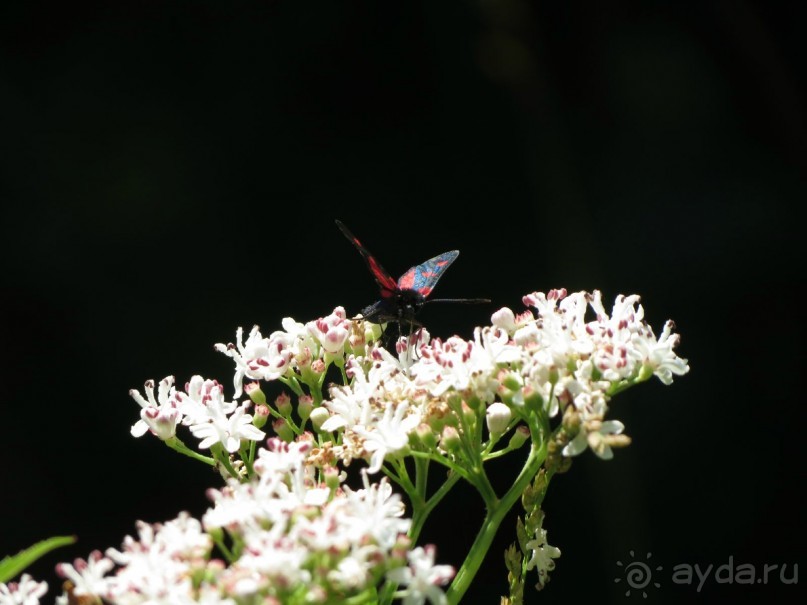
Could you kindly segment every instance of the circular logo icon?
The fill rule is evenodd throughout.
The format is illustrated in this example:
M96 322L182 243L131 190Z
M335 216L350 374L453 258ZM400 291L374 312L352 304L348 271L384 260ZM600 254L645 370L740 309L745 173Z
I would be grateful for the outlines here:
M615 583L625 582L627 588L624 596L629 597L634 593L638 594L641 593L643 598L647 598L648 595L646 590L651 584L656 588L660 588L660 583L653 581L653 571L659 571L663 569L660 565L652 569L650 562L653 553L648 552L644 560L636 560L635 550L628 551L632 560L625 562L617 561L617 566L623 569L621 575L615 578Z

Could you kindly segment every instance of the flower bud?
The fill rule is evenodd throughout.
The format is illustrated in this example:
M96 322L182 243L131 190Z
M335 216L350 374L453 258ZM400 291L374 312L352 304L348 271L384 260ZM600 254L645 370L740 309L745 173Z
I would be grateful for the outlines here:
M516 326L515 319L515 315L513 311L507 307L503 307L491 315L491 324L504 330L511 334L515 331Z
M544 401L539 392L529 387L525 387L524 392L524 401L525 409L532 412L538 412L543 410Z
M315 430L319 432L323 423L330 417L329 411L324 407L317 407L312 410L310 414L310 420Z
M498 436L502 434L507 428L512 417L512 413L509 407L503 403L499 402L494 402L486 409L486 421L488 429L491 435Z
M464 421L469 426L473 426L476 421L476 413L468 404L463 401L461 405L461 409Z
M298 406L297 411L299 416L303 421L307 420L310 416L312 412L313 408L313 398L308 395L303 395L298 398Z
M465 401L470 408L477 412L483 408L483 404L480 398L476 395L472 395L465 400Z
M332 491L336 490L340 485L340 474L337 468L332 466L324 467L323 473L326 486Z
M262 428L266 423L270 414L270 410L268 406L264 404L259 404L255 406L254 411L252 423L256 428Z
M291 414L291 402L290 398L288 394L284 392L279 395L275 400L275 406L278 411L282 416L287 417Z
M244 386L244 391L253 403L257 405L266 404L266 398L257 381L252 382L248 383Z
M501 384L511 391L516 391L520 390L523 384L520 376L513 372L507 372L500 380Z
M445 426L441 435L441 446L446 450L450 452L456 451L461 446L461 439L458 430L451 426Z
M276 434L285 442L290 443L294 440L294 435L292 430L284 419L281 418L274 421L272 426Z
M427 451L433 451L437 444L437 439L435 433L429 425L425 423L422 423L410 434L415 436L418 442L424 446Z
M530 438L530 432L528 427L524 425L519 425L514 432L512 436L508 445L508 449L514 450L519 448L525 444Z

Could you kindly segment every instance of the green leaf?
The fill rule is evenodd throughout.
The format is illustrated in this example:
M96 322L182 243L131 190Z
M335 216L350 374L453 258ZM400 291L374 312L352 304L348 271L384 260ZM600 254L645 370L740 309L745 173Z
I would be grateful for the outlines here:
M55 549L64 546L75 543L77 537L73 536L57 536L37 543L13 556L8 556L0 560L0 582L5 583L11 580L42 556Z

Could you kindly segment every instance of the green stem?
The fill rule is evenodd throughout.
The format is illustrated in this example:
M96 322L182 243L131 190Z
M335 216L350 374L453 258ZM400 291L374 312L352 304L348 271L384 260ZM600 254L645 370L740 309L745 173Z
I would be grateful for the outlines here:
M409 532L409 536L415 544L416 543L425 522L431 512L447 494L462 476L452 473L434 494L423 505L419 510L413 511L413 516L412 525Z
M298 397L304 395L304 393L298 381L294 376L290 377L281 376L278 380L284 384L292 390Z
M250 452L251 445L255 444L254 440L248 445L243 441L240 450L239 448L239 453L246 468L247 472L246 478L250 478L254 475L252 455L251 457ZM254 452L254 448L252 451Z
M232 465L229 458L229 453L224 448L220 442L211 446L211 451L214 455L216 460L224 467L233 478L240 479L239 475L235 468Z
M188 448L183 442L176 437L172 437L165 441L164 442L167 446L182 454L211 466L215 466L215 459L211 457L205 456Z
M470 482L470 476L468 472L465 468L458 465L449 459L438 454L434 454L413 450L410 451L410 455L415 458L426 458L444 466L452 472L458 474Z
M466 592L479 569L495 537L502 522L509 511L519 499L524 489L533 479L540 468L546 457L546 446L545 442L538 444L535 440L532 444L530 454L519 475L511 487L502 498L489 506L483 523L466 558L447 592L448 602L452 604L458 603Z
M418 458L414 458L415 464L415 480L417 492L423 500L425 502L427 494L426 495L429 464L430 460L427 458Z
M426 500L425 471L421 471L421 467L427 470L429 459L416 457L416 482L418 486L415 494L407 491L413 506L412 523L408 535L413 544L417 543L418 538L428 517L433 510L462 476L457 473L451 473L446 480L428 500ZM397 583L387 582L381 592L379 599L379 604L386 604L391 602L397 589Z

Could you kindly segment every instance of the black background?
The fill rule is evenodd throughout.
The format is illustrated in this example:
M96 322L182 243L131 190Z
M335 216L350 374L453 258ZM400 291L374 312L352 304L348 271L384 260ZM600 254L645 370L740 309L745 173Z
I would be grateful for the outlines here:
M555 287L641 294L650 322L658 333L667 318L675 319L692 371L669 388L655 380L616 399L611 409L635 441L607 464L587 452L554 481L545 506L550 542L564 551L548 588L527 603L596 598L598 602L797 602L798 585L718 585L710 578L701 592L670 582L673 565L770 564L803 563L803 315L804 257L800 243L806 164L804 70L798 55L802 15L785 4L738 2L533 3L516 0L452 2L259 2L15 3L0 9L0 179L2 260L0 554L9 554L51 534L78 534L80 541L32 568L57 593L53 563L119 544L138 519L158 521L205 509L204 489L218 483L208 470L128 431L139 413L127 390L173 373L181 384L195 373L229 382L233 365L211 345L232 340L237 326L276 330L285 315L305 322L342 305L353 314L377 295L366 267L332 222L340 217L394 274L446 249L463 251L439 285L439 296L490 296L492 308L435 306L421 315L434 335L466 334L502 305L519 310L523 293ZM461 487L426 527L424 539L437 543L439 561L459 564L482 515L474 493ZM468 596L468 602L496 603L506 589L501 553L513 537L502 534ZM646 600L613 582L632 550L664 568ZM495 474L501 487L512 467L502 463Z

